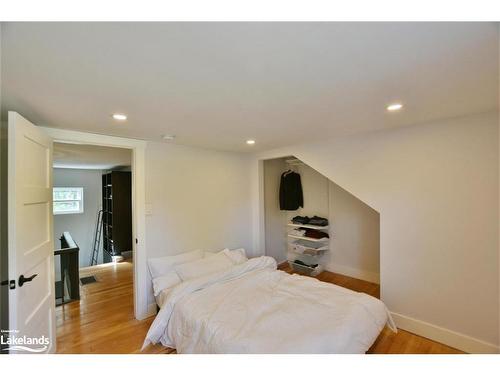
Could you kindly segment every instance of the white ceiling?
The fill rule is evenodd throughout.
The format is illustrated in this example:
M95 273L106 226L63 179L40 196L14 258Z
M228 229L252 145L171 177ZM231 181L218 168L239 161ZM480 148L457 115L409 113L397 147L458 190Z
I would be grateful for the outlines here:
M53 152L53 168L91 169L106 170L122 167L129 167L131 164L131 151L127 149L119 148L87 145L59 143L54 143Z
M432 120L492 110L497 107L498 71L498 27L492 23L7 23L2 30L2 97L4 101L3 118L7 110L15 110L40 125L160 141L163 134L177 134L177 143L234 151L261 150L329 137L420 123ZM401 113L386 113L385 105L396 100L402 101L406 106ZM120 111L130 116L126 123L116 123L109 115ZM249 138L257 139L256 146L247 146L244 141Z

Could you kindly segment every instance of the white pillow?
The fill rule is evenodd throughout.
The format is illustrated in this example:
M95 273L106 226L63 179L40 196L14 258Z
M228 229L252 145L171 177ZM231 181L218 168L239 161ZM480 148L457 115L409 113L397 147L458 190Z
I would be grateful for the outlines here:
M176 265L175 269L179 277L184 281L203 276L223 270L229 268L233 266L233 262L223 253L218 253L213 255L187 263Z
M176 285L181 283L182 281L175 270L171 271L165 275L153 279L153 284L154 296L156 297L165 289L170 288Z
M245 249L241 248L237 249L231 250L225 249L222 251L225 255L229 257L234 264L240 264L246 262L248 259L246 255Z
M168 256L156 258L152 258L148 259L148 263L152 279L165 275L172 271L174 266L180 264L203 258L204 254L203 250L196 250L172 256Z

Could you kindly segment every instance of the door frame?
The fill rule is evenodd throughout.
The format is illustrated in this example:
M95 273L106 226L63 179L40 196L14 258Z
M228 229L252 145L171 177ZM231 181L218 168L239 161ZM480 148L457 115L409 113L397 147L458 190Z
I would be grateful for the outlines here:
M145 213L145 157L146 141L134 139L62 129L42 127L53 140L53 142L76 144L83 144L99 146L124 148L132 150L132 224L134 279L134 314L136 319L141 320L146 318L156 313L155 304L148 305L148 296L146 242Z

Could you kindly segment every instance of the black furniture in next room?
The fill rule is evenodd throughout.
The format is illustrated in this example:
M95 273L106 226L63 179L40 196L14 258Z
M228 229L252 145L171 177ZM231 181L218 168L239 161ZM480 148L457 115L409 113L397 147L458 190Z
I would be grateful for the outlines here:
M112 256L118 256L125 252L132 251L132 200L131 177L131 172L125 171L110 171L102 175L102 192L103 202L102 206L103 212L103 257L104 263L112 262Z

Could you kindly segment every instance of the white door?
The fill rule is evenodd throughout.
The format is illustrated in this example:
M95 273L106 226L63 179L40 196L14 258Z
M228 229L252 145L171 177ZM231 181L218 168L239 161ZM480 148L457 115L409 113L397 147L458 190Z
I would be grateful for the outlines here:
M52 173L52 140L40 129L15 112L8 112L8 240L9 280L15 281L15 288L9 290L9 336L11 353L30 352L55 352L55 323L54 247L53 240Z

